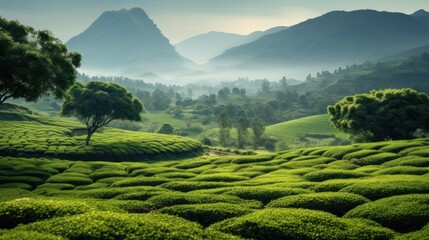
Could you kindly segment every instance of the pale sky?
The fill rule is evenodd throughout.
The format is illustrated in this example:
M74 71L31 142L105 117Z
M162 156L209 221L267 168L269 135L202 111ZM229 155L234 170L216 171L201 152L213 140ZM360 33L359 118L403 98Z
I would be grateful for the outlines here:
M316 17L333 10L343 10L372 9L383 11L401 12L410 14L420 9L429 10L429 0L0 0L0 16L10 19L18 20L22 23L32 26L37 29L48 29L64 42L83 31L105 11L110 10L128 9L138 7L144 9L149 16L158 26L163 33L173 44L192 36L210 31L220 31L244 34L277 26L291 26L307 19Z

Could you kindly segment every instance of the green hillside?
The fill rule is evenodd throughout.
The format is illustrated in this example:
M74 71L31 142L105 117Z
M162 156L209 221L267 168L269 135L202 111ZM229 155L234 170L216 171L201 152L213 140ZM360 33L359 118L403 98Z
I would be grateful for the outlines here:
M326 143L329 143L329 139L332 139L334 136L341 139L346 139L346 134L338 131L330 125L329 118L328 114L322 114L320 115L310 116L281 123L272 125L266 127L266 134L274 138L279 141L283 142L289 145L294 143L300 136L303 138L318 138L327 141ZM323 144L322 141L318 143Z
M180 161L174 160L148 163L132 162L77 161L41 158L0 157L0 229L0 239L243 239L426 239L429 225L429 139L416 139L405 141L394 141L333 147L321 147L292 150L267 155L210 157L204 156Z
M0 110L0 154L4 156L49 157L68 159L91 160L99 160L122 161L124 160L137 161L163 159L171 159L197 156L202 154L201 144L195 140L174 135L165 135L131 131L108 128L104 128L100 133L95 133L90 146L85 146L84 141L86 134L86 127L79 122L57 117L49 117L31 112L31 110L11 104L8 108Z

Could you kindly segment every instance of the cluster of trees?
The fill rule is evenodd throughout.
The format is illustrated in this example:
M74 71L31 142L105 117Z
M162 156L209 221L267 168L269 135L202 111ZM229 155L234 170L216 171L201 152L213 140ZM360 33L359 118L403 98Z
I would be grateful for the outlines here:
M415 132L419 129L423 131L429 131L429 96L426 94L409 89L398 89L374 90L367 94L360 94L346 97L334 105L327 108L330 115L330 120L335 127L340 130L350 134L364 141L377 141L386 140L409 139L414 137Z

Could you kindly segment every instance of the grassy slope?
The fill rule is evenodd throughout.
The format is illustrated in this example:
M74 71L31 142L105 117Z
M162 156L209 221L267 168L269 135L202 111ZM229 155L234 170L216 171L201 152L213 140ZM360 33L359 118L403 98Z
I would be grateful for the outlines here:
M48 233L73 239L78 237L90 239L135 237L133 233L153 239L232 239L232 235L256 239L361 239L392 239L396 236L426 236L429 217L429 138L416 140L384 142L334 147L322 147L291 150L268 155L212 157L206 156L185 160L147 163L125 162L88 162L34 158L0 157L0 187L2 203L0 209L0 217L9 221L2 221L2 228L12 228L20 223L25 223L12 230L0 231L0 238L39 232L46 238ZM30 197L30 199L9 201L20 197ZM105 224L110 225L108 229L98 227ZM150 214L132 214L132 213L153 212ZM55 216L62 217L43 221ZM181 217L174 219L170 215Z
M55 117L49 117L32 113L24 108L20 108L12 110L0 110L0 152L2 155L19 156L45 156L70 159L89 160L100 160L100 159L117 161L125 159L132 160L153 160L161 158L180 158L201 155L201 147L200 143L194 140L173 135L164 135L105 128L100 132L95 133L92 138L89 146L84 146L84 140L86 136L85 126L76 121Z
M266 127L266 131L267 135L271 136L280 141L283 141L289 144L295 141L299 135L306 134L315 134L332 135L336 135L337 137L345 139L346 138L346 134L339 132L334 128L330 125L329 118L327 114L323 114L319 115L311 116L272 125Z

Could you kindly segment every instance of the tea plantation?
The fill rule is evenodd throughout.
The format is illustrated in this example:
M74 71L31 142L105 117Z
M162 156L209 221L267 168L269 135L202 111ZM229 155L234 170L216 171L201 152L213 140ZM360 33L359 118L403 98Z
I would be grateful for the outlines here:
M309 148L249 156L191 156L199 152L200 146L194 140L167 135L146 134L108 129L94 135L93 145L84 148L82 136L73 132L83 127L76 122L25 113L22 118L5 114L0 122L1 149L0 170L0 239L208 239L360 239L429 239L429 139L381 142L343 146ZM184 158L188 154L192 157Z

